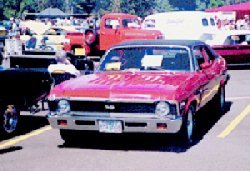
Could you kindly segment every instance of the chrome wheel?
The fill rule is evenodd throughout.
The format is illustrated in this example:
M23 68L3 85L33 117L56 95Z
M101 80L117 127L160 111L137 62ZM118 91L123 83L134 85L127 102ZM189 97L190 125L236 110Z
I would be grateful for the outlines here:
M186 126L187 128L186 127L187 132L187 136L188 140L191 140L192 138L194 125L193 118L193 113L191 109L189 109L188 113Z
M6 109L3 114L3 121L2 125L3 129L4 132L9 134L15 131L17 127L18 122L19 114L16 109L14 105L8 105L6 108Z
M186 114L183 118L183 123L181 129L179 133L179 135L181 139L182 143L184 143L188 145L192 144L193 142L194 133L195 129L195 113L194 115L195 111L194 106L190 106Z

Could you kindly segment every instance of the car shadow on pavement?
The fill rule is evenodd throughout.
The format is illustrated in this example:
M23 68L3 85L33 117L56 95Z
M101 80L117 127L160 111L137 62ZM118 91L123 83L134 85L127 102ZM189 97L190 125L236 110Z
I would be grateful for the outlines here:
M191 144L194 145L198 144L209 131L209 130L213 128L213 127L220 119L222 117L230 110L232 103L231 101L227 101L225 104L225 112L224 110L223 114L219 114L218 111L214 111L210 109L215 109L210 104L206 107L200 110L198 114L197 112L196 118L196 122L197 122L196 126L197 130L194 135L194 142Z
M232 66L234 65L229 65L228 68L230 70L249 70L250 69L250 65L238 65Z
M60 148L69 148L92 149L107 150L138 151L152 151L169 152L180 153L185 152L189 149L198 144L209 131L218 121L219 119L229 111L232 104L232 102L226 102L226 106L224 114L220 115L215 111L211 111L212 107L210 106L206 107L200 111L197 115L197 132L195 132L194 141L190 144L184 144L181 140L177 138L176 134L100 134L96 134L92 133L88 134L82 134L78 137L76 142L67 143L57 146Z
M16 151L20 150L23 148L20 146L12 146L4 149L0 149L0 155L7 153L8 153Z

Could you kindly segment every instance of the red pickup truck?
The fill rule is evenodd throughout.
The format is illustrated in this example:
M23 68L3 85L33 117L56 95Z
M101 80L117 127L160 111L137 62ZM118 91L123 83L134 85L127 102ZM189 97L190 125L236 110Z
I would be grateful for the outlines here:
M104 54L105 50L114 45L123 41L133 39L161 39L164 37L160 31L152 30L143 30L140 26L141 21L138 16L129 14L117 13L111 13L103 16L101 19L99 28L91 29L87 29L83 35L80 33L67 33L66 39L69 39L69 43L63 48L68 52L75 52L75 48L83 48L82 52L85 52L86 55L100 55Z

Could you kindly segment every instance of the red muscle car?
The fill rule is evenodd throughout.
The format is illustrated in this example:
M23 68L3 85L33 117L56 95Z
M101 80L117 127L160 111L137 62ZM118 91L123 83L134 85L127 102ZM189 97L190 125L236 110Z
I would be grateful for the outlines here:
M130 132L153 133L178 133L187 142L191 142L193 137L193 132L195 128L195 116L196 112L210 101L213 100L217 111L223 112L225 101L225 86L229 77L227 73L227 69L225 60L204 43L200 41L187 40L183 41L165 40L139 40L137 41L130 41L118 44L107 51L94 74L81 76L81 77L61 83L51 91L49 99L49 105L50 111L48 119L52 127L60 129L61 138L67 141L71 141L76 130L87 131L93 131L105 133L126 133Z

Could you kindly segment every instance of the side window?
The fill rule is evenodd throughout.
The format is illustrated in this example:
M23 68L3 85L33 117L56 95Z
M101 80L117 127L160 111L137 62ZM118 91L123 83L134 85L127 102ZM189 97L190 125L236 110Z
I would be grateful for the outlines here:
M116 29L120 27L119 22L119 20L111 19L106 19L105 22L105 28L110 29Z
M205 48L204 48L207 55L211 61L213 61L217 58L216 57L213 53L214 52L211 52L209 48L205 46Z
M205 62L205 57L203 55L202 50L202 46L197 46L193 48L193 54L194 58L195 62L194 60L195 64L195 68L196 70L200 70L200 65Z
M212 18L210 18L210 24L213 26L215 26L215 20Z
M143 23L145 28L155 28L155 20L153 19L148 19L143 22L145 23Z
M208 26L208 20L205 18L203 18L202 21L202 25L204 26Z

